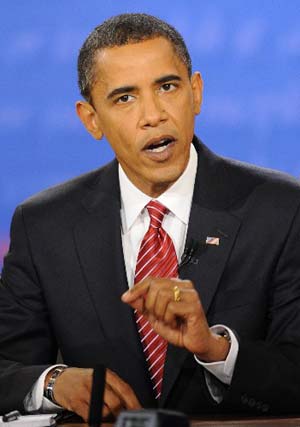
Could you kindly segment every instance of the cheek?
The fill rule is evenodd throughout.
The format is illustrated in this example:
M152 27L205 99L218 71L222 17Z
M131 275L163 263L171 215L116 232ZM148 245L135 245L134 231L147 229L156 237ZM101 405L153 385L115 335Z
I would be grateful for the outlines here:
M174 117L181 127L185 127L187 123L193 122L195 114L194 113L194 106L193 97L191 93L187 93L176 99L172 99L167 103L166 108L170 115Z
M124 123L120 120L111 120L103 124L103 131L105 136L115 153L119 153L123 152L125 153L130 150L130 145L131 136L130 138L131 133L128 124L125 120Z
M135 114L119 114L117 120L114 120L114 122L112 125L111 123L112 131L122 142L126 141L128 148L135 142L137 136L137 132L136 119L134 115Z
M194 131L195 118L194 105L192 97L190 97L182 110L182 117L184 117L183 124L183 125L185 129L185 133L189 136L193 135Z

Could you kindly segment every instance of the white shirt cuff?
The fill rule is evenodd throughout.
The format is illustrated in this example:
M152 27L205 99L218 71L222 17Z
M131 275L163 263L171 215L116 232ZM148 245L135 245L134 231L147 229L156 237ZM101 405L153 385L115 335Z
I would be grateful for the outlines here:
M209 372L219 379L223 384L230 385L232 378L237 357L239 348L239 344L237 339L232 330L227 327L223 325L214 325L209 329L216 334L220 334L227 330L230 337L231 341L230 349L226 359L223 361L207 363L200 360L194 355L196 361L201 365Z
M39 411L42 412L50 412L50 413L59 411L63 408L55 404L45 397L44 396L44 384L45 378L49 371L56 367L60 366L67 367L67 365L60 364L56 364L48 368L42 373L38 379L34 384L30 391L26 396L24 400L24 407L27 412Z

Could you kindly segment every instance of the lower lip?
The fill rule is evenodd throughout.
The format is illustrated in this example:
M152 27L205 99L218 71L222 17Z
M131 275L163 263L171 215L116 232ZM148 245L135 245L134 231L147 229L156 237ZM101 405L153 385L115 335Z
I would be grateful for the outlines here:
M146 149L143 151L149 159L150 159L157 162L164 162L170 159L173 153L175 145L175 141L169 143L164 150L160 152L156 152L148 149Z

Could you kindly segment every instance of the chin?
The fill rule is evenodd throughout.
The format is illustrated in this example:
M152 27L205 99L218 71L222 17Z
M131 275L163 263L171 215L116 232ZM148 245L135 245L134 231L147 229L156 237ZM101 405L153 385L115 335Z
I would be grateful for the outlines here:
M182 175L183 171L179 170L181 171L176 171L176 174L174 171L170 172L166 171L161 171L158 176L155 177L152 181L154 186L158 187L157 188L161 187L166 189L172 185Z

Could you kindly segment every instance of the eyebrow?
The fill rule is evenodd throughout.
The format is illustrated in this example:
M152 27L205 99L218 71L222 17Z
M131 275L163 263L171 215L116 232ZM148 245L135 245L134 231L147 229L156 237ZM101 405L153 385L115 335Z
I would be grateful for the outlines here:
M137 86L123 86L117 88L113 90L107 95L107 99L111 99L117 95L119 95L123 93L131 93L137 89ZM180 81L182 80L180 76L174 74L170 74L170 75L163 76L159 78L154 81L155 84L162 84L167 82L177 80L175 81Z
M107 99L110 99L117 95L121 94L127 92L125 93L130 93L134 91L137 87L135 86L124 86L117 88L112 91L107 95Z
M182 80L180 76L173 74L169 75L167 75L157 79L156 81L155 79L155 83L160 84L165 83L167 82L177 80L175 81L180 81Z

